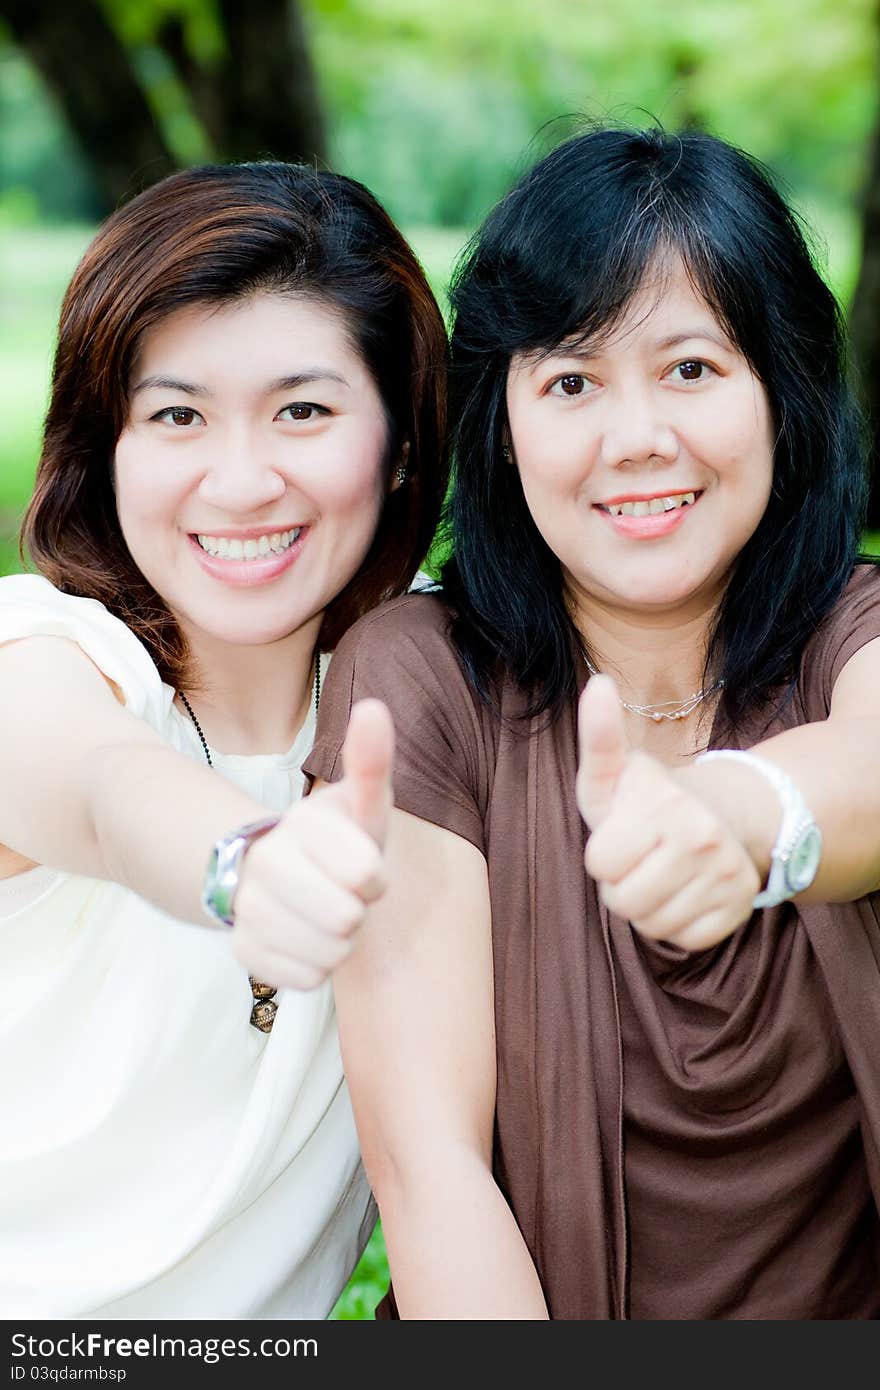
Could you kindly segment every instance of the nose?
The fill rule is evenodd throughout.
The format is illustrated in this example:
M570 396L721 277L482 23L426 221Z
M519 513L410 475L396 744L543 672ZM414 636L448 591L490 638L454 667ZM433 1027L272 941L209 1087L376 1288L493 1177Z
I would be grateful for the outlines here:
M257 433L246 430L234 430L223 439L217 439L198 489L201 500L217 511L228 515L245 516L255 513L283 497L287 487L285 477L273 461L272 444Z
M630 465L662 464L674 461L678 457L679 446L677 435L661 400L649 385L641 384L637 387L615 392L613 398L608 400L603 424L601 445L602 461L609 467L626 467Z

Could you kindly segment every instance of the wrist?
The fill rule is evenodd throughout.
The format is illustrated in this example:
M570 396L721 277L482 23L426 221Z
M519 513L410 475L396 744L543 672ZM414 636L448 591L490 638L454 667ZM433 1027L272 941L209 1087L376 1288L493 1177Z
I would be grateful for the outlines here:
M727 749L709 750L695 761L704 768L708 764L733 766L755 772L777 798L779 811L778 825L769 856L769 869L765 878L761 875L764 886L754 900L755 909L775 906L796 896L811 885L818 871L822 850L822 835L797 785L788 773L776 763L753 751ZM756 859L755 864L761 874L760 862Z
M234 927L235 903L245 856L255 842L277 826L281 817L273 816L241 826L216 841L209 857L201 892L201 907L216 925Z
M679 774L681 782L690 791L701 798L725 823L751 860L762 885L766 882L772 861L771 856L780 825L782 813L778 795L765 779L753 768L732 760L718 760L702 762L699 757Z

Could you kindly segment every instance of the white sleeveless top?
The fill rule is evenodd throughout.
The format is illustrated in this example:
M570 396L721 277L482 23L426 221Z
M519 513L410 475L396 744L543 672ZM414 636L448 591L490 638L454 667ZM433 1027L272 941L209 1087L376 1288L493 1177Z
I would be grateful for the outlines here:
M116 884L40 868L0 882L0 1243L0 1318L326 1318L347 1281L375 1222L341 1065L330 981L313 992L280 991L273 1029L266 1035L249 1024L252 998L246 971L232 958L227 933L180 922ZM179 713L144 645L96 601L63 595L40 576L0 578L0 642L35 634L69 637L119 686L129 710L189 757L205 759L193 725ZM280 812L303 793L301 766L315 736L313 710L286 755L213 756L217 771L271 809Z

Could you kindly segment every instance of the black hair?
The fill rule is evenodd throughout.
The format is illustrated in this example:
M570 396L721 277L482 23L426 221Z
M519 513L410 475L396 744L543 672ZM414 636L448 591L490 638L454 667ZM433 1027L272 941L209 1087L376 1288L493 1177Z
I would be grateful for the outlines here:
M566 141L526 173L475 234L455 271L450 297L454 313L451 421L455 463L445 527L454 549L443 570L443 584L456 612L452 635L474 685L485 699L500 671L530 694L529 714L561 710L576 688L576 636L564 601L561 567L531 518L516 469L505 462L507 374L514 354L555 350L567 340L597 341L619 321L650 267L670 252L680 256L688 275L767 392L775 428L773 486L765 514L736 561L711 634L705 675L724 680L721 713L731 730L776 688L792 684L805 642L841 595L857 558L867 491L863 427L846 374L845 329L838 304L816 269L798 220L757 161L718 138L700 133L600 128Z

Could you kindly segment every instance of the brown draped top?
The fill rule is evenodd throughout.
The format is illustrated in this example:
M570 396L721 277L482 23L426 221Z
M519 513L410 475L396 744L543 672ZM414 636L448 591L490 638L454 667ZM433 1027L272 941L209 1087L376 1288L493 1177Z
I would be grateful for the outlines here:
M317 742L305 771L330 782L340 775L340 753L352 701L370 695L387 702L396 725L395 800L398 807L466 838L486 857L492 905L498 1081L493 1170L529 1247L554 1319L873 1318L880 1308L880 894L847 904L778 907L758 913L725 942L696 954L644 939L603 907L582 863L586 831L575 804L576 705L551 724L544 716L523 727L520 693L510 684L500 690L501 719L474 696L449 640L449 611L438 596L418 593L392 602L361 620L336 651L322 698ZM835 679L850 656L880 634L880 569L857 566L844 597L806 646L795 691L773 716L740 733L743 748L790 727L826 718Z

